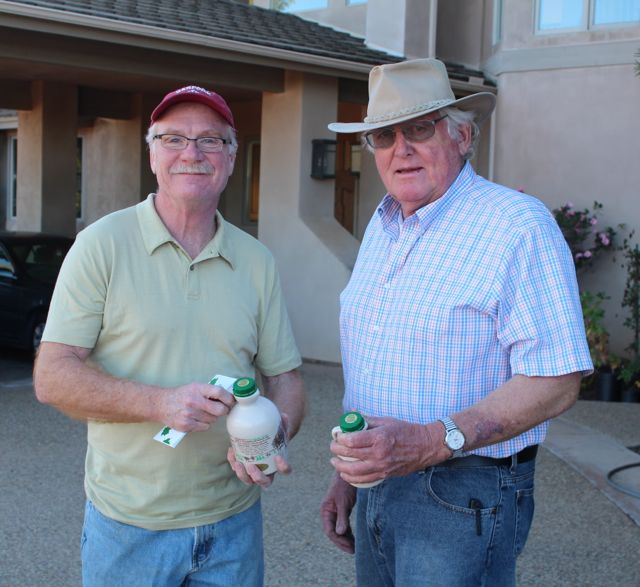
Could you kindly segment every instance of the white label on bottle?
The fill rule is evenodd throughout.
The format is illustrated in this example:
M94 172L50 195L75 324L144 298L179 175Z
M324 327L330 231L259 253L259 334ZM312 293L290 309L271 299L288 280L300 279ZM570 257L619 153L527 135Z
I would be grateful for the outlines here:
M277 468L274 461L275 456L280 455L286 458L286 435L281 424L276 435L265 435L254 437L249 439L230 436L231 444L235 452L236 461L243 463L251 463L256 465L266 474L270 474L276 472Z

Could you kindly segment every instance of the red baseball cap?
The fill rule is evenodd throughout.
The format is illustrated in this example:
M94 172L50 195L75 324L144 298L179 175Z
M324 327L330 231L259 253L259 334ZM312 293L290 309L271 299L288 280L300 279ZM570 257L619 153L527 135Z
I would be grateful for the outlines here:
M235 129L235 125L232 113L226 101L218 94L200 87L191 85L179 89L167 94L154 110L151 115L151 124L155 123L169 107L182 102L196 102L201 103L209 107L221 116Z

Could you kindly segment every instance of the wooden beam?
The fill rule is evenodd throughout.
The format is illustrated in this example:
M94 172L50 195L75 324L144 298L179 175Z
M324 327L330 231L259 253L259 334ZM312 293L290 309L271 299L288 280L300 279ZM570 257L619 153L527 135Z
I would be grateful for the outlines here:
M0 79L0 108L14 110L30 110L32 107L31 82L27 81L4 79Z

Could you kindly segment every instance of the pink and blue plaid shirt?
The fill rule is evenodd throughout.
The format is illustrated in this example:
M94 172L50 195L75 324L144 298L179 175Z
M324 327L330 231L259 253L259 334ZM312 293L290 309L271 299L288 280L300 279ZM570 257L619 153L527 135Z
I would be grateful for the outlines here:
M394 417L409 422L427 423L458 412L478 402L515 374L531 376L554 376L593 369L584 330L573 261L566 242L549 210L537 199L485 180L467 163L444 196L402 221L399 204L387 193L367 229L351 279L341 296L340 332L345 382L344 408L358 410L366 415ZM495 457L508 456L529 445L543 442L547 427L546 422L510 440L474 451L478 454Z

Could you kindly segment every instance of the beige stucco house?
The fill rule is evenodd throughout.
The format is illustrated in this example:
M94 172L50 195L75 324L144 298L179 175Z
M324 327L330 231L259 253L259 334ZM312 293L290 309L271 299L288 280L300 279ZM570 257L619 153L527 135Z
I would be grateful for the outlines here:
M634 54L640 47L640 22L632 8L626 22L593 24L610 18L594 11L596 0L576 0L587 14L579 23L550 12L545 0L373 0L326 0L320 9L308 11L292 3L289 15L270 10L270 1L198 0L187 11L179 0L129 0L107 5L99 1L0 0L0 228L38 230L71 234L106 213L136 203L154 189L143 139L150 111L165 92L191 82L217 91L228 99L236 117L241 147L236 168L221 205L224 216L265 242L277 259L297 340L304 358L336 362L340 360L337 331L338 295L348 281L365 225L384 193L369 155L360 151L358 137L337 137L326 129L329 121L362 118L367 99L366 80L371 65L416 57L437 56L446 62L457 95L483 90L498 92L498 107L485 128L475 167L485 176L536 195L553 208L569 200L581 207L600 200L608 223L640 221L640 168L635 163L639 131L640 79L634 78ZM588 287L608 290L614 334L622 284L621 272L612 263L584 279ZM332 169L312 173L313 144L327 147Z

